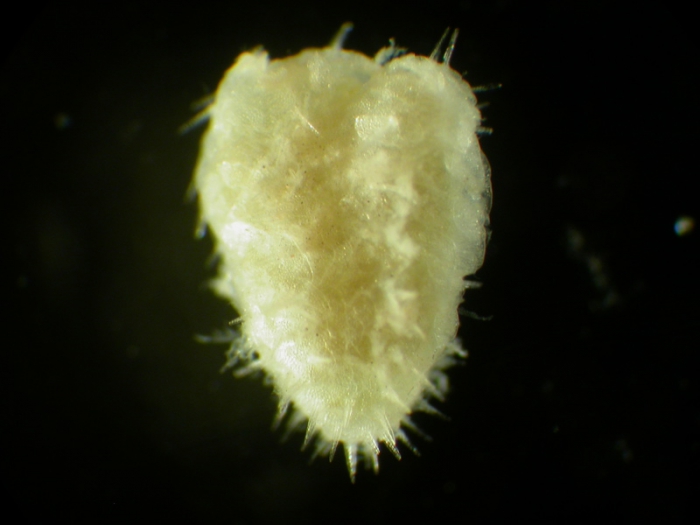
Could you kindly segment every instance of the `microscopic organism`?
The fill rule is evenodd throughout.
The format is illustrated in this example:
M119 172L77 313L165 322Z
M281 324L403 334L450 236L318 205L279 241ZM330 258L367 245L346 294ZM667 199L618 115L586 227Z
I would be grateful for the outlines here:
M270 380L279 399L279 417L286 415L289 425L306 430L305 444L313 442L317 453L332 455L341 444L353 481L359 459L377 472L381 445L399 457L398 440L411 445L404 429L412 427L410 416L416 411L432 411L431 398L442 399L449 388L445 370L465 354L456 338L459 323L458 308L470 276L480 268L484 259L491 199L490 169L478 142L481 117L472 88L449 64L458 31L446 33L430 57L414 55L392 44L371 57L342 48L350 26L346 23L328 47L307 49L291 57L271 60L262 47L240 55L225 74L206 112L209 119L192 185L198 196L202 221L212 235L221 266L213 288L238 311L237 333L229 353L229 362L248 371L259 370Z

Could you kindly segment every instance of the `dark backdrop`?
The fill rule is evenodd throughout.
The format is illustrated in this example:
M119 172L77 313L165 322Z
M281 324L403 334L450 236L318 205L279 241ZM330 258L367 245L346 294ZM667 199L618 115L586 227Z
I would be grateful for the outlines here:
M472 522L681 522L697 514L700 407L698 403L698 230L679 236L673 228L680 216L700 218L698 199L699 52L695 22L668 2L542 1L383 2L327 8L328 2L126 2L53 2L8 21L1 83L3 203L7 239L2 252L8 291L4 296L3 491L26 522L147 523L307 523ZM419 416L418 422L434 441L416 440L421 458L406 450L400 463L384 450L379 477L363 471L351 486L342 459L309 461L298 434L280 444L282 433L270 430L276 402L261 381L220 374L224 347L198 344L193 337L222 327L235 313L206 289L211 241L194 241L196 207L184 197L196 159L201 129L179 136L176 129L191 117L190 103L214 90L223 72L240 52L262 43L276 58L327 42L346 19L356 23L347 47L372 54L392 37L417 53L428 54L446 26L462 29L452 64L473 84L503 83L502 89L480 95L493 135L481 141L493 167L493 234L480 278L484 287L467 294L465 308L493 320L464 319L460 334L471 356L450 374L454 387L442 409L451 421Z

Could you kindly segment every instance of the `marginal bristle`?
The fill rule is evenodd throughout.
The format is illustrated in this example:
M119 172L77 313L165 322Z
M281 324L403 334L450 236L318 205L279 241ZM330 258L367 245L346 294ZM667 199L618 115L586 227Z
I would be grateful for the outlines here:
M332 461L338 446L339 442L340 441L336 440L331 444L328 454L329 458L329 461L333 462ZM344 444L347 450L348 445Z
M352 483L354 483L356 478L357 468L357 446L350 444L344 444L345 453L346 459L346 463L350 477Z
M302 450L305 450L306 448L313 439L315 435L316 430L315 424L310 419L307 426L303 443Z
M456 43L459 32L456 28L452 33L442 56L442 63L449 65ZM441 37L438 43L430 55L430 59L436 62L439 62L440 53L445 42L450 32L450 28L447 28Z
M379 460L378 453L374 454L370 454L371 465L372 469L375 474L379 474Z
M290 400L285 400L279 402L277 413L273 422L273 429L277 429L282 421L285 417L288 411L290 404Z
M331 42L329 47L337 49L342 49L343 45L349 34L353 28L353 24L350 22L345 22L333 38Z
M385 442L385 444L392 454L397 460L401 460L401 455L395 443L396 442Z
M397 434L397 438L416 456L421 456L418 450L403 431L404 430L400 430ZM426 435L421 432L421 435L427 436L429 441L430 440L429 436Z

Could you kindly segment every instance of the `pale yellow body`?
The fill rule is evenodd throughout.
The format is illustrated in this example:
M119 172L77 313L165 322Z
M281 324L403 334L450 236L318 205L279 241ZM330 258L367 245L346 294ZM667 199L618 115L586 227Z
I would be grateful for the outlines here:
M211 122L203 143L194 183L200 199L201 215L213 234L221 262L216 290L231 302L241 318L242 343L235 350L271 378L282 407L292 403L295 421L307 421L322 453L343 444L352 476L358 453L376 465L380 441L395 450L400 427L413 410L424 408L426 396L443 394L447 384L442 371L460 348L454 341L459 323L457 311L465 286L463 278L475 272L483 262L490 197L489 173L475 134L481 118L469 85L448 65L410 54L382 64L363 55L335 47L308 50L287 59L271 61L263 50L242 54L221 82L209 112Z

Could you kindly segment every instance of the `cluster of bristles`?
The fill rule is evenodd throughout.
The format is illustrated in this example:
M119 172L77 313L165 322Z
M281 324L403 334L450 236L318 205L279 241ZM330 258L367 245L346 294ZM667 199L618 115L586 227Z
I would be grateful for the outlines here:
M432 441L430 437L418 428L411 419L409 413L401 420L401 428L394 430L384 417L384 437L377 439L369 434L363 443L347 443L340 440L328 441L319 431L313 419L294 409L292 399L281 397L272 428L277 429L286 420L283 440L287 438L294 432L304 432L304 438L301 450L305 450L313 443L312 461L319 456L327 456L331 462L337 452L338 446L342 444L347 468L351 480L354 484L357 473L358 460L362 461L366 469L372 469L376 475L379 471L379 456L382 443L397 460L402 460L398 445L399 441L418 457L420 453L403 429L409 430L426 441ZM274 387L274 380L266 374L260 364L256 353L245 342L245 337L237 331L227 330L214 333L212 336L198 338L201 342L214 343L226 342L232 344L227 352L227 361L221 371L233 370L236 377L262 375L266 384ZM448 347L443 357L437 361L427 378L427 385L411 412L421 412L447 419L445 415L432 405L427 399L433 398L443 403L450 384L444 370L466 359L468 354L461 346L459 340L455 340ZM238 319L231 324L240 324Z

